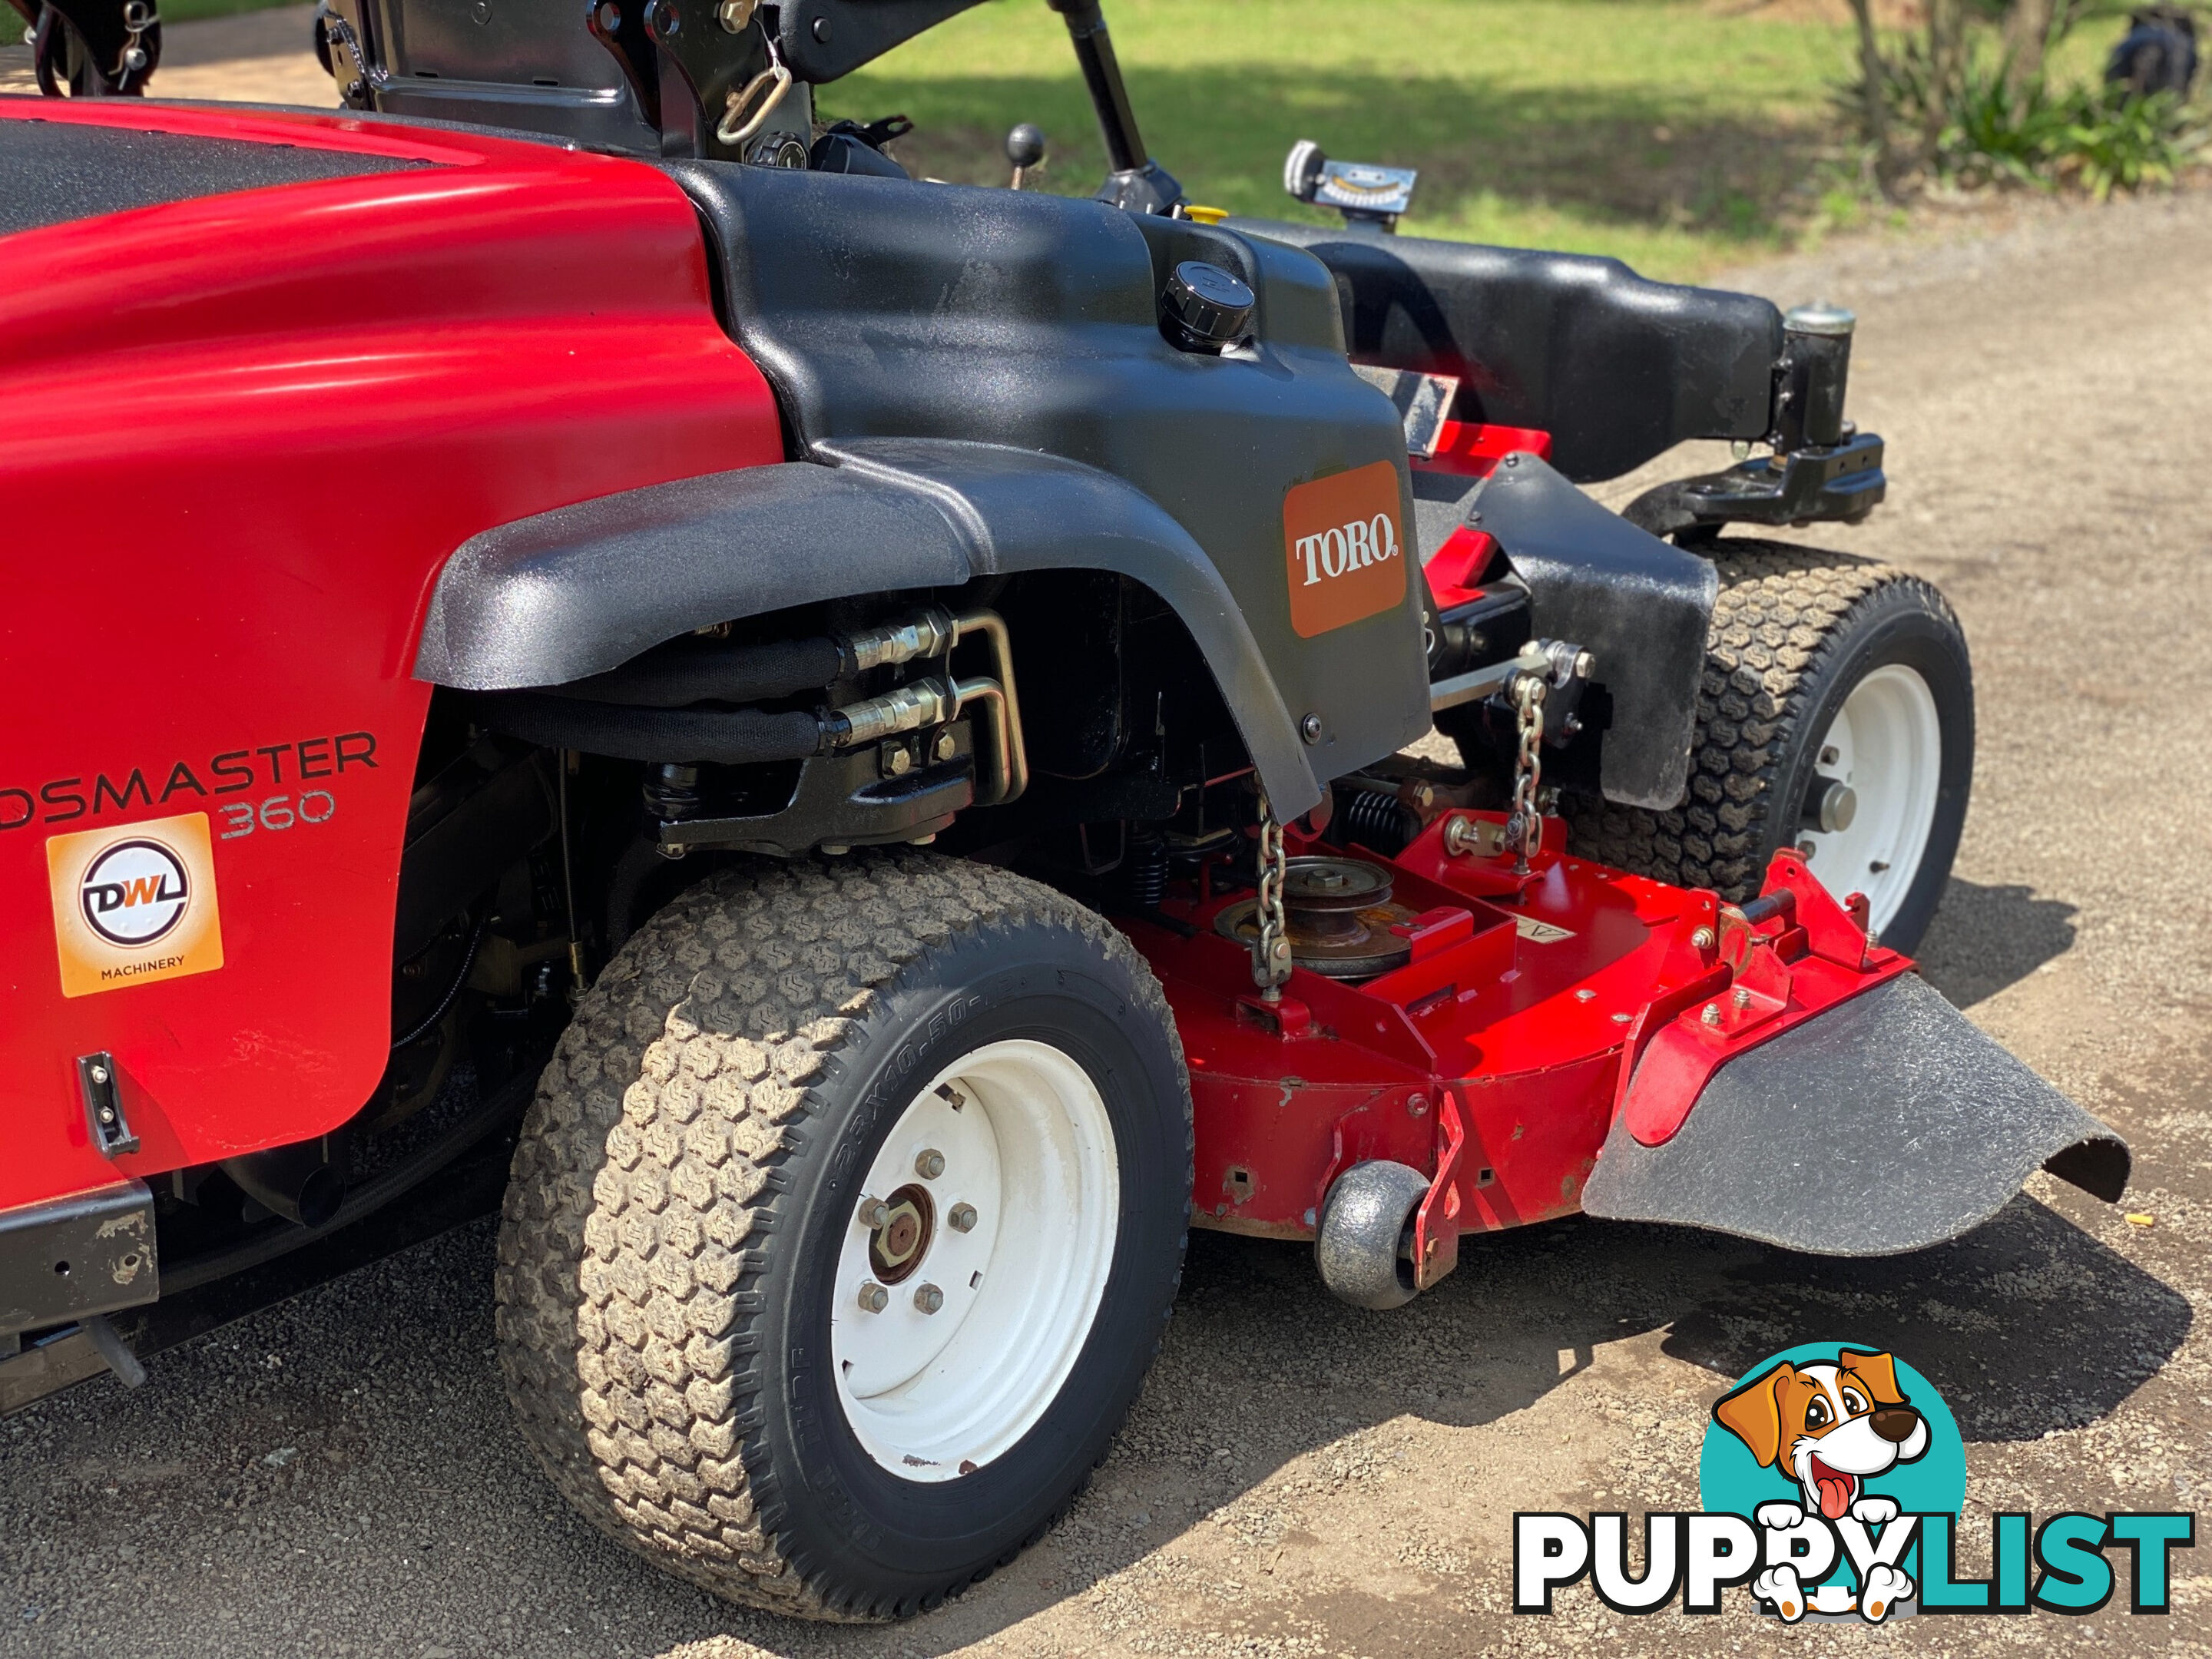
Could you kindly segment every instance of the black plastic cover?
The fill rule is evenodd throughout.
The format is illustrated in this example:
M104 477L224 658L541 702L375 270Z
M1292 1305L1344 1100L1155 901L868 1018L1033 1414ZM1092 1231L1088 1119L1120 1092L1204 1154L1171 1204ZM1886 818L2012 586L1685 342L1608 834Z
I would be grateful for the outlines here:
M821 446L823 460L760 467L624 492L503 526L466 543L441 572L417 653L416 678L469 690L561 685L611 668L660 641L712 623L856 593L955 588L978 576L1050 568L1093 568L1124 574L1157 592L1182 617L1223 690L1271 795L1287 816L1317 801L1321 789L1251 629L1220 573L1180 524L1131 485L1093 468L1028 451L949 441L859 439Z
M785 0L777 13L778 46L782 59L799 80L817 84L837 79L932 27L976 4L981 0Z
M1759 439L1771 428L1774 368L1784 344L1780 312L1769 301L1751 295L1650 282L1613 258L1505 248L1263 220L1230 219L1227 228L1308 248L1334 273L1350 353L1359 361L1461 378L1455 418L1550 432L1555 466L1578 483L1618 477L1691 438Z
M2040 1166L2111 1202L2121 1196L2130 1169L2129 1152L2119 1137L1973 1026L1917 975L1905 975L1855 998L1727 1063L1712 1077L1676 1135L1658 1147L1644 1147L1616 1121L1584 1191L1584 1210L1595 1216L1702 1226L1814 1254L1872 1256L1918 1249L1959 1236L1996 1213Z
M1531 625L1537 637L1573 641L1594 653L1593 682L1611 693L1612 723L1602 737L1599 776L1607 799L1659 811L1678 805L1686 791L1707 636L1719 581L1713 564L1648 534L1591 499L1533 454L1510 455L1468 501L1466 511L1480 514L1479 528L1495 537L1529 592Z
M197 198L283 185L404 170L429 164L314 148L94 126L73 122L15 119L0 121L0 235Z
M1165 592L1221 675L1224 655L1206 644L1235 612L1259 659L1220 685L1259 760L1258 723L1318 715L1323 735L1297 770L1328 778L1371 763L1419 738L1429 724L1415 581L1400 607L1307 640L1291 628L1282 518L1285 493L1306 480L1387 459L1405 477L1405 445L1396 410L1346 365L1332 283L1317 261L1283 244L1042 194L685 161L668 165L701 208L720 262L729 326L776 389L799 441L818 454L859 439L929 439L1000 445L1076 461L1129 484L1213 568L1204 601ZM1178 350L1161 332L1160 297L1174 265L1194 258L1221 266L1250 287L1258 299L1249 347L1219 356ZM1276 801L1285 813L1319 798L1307 783ZM1080 520L1061 520L1060 538L1080 538ZM886 585L854 579L845 592Z

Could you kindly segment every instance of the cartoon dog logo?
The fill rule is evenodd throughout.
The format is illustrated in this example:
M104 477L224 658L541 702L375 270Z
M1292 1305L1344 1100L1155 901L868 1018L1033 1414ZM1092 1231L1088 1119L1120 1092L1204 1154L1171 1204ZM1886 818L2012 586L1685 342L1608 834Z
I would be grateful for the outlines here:
M1900 1390L1892 1355L1844 1349L1834 1363L1779 1363L1721 1399L1713 1408L1716 1422L1742 1442L1761 1467L1785 1474L1797 1485L1802 1502L1761 1504L1754 1518L1762 1528L1780 1531L1801 1526L1811 1513L1833 1523L1848 1518L1864 1526L1886 1525L1900 1513L1894 1500L1866 1492L1867 1480L1923 1455L1930 1444L1928 1422ZM1792 1623L1808 1613L1850 1612L1875 1621L1916 1592L1911 1577L1893 1566L1875 1566L1855 1599L1845 1587L1822 1584L1808 1596L1795 1568L1785 1563L1766 1568L1752 1581L1752 1590Z

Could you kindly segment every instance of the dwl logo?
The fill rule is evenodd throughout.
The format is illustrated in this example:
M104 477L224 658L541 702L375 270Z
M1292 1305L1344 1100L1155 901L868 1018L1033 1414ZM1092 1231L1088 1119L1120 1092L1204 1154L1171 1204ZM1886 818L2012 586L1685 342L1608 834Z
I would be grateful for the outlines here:
M128 947L143 945L165 937L182 919L190 903L189 882L183 861L167 848L151 839L135 839L118 843L99 856L87 869L79 891L83 916L94 933L111 944Z

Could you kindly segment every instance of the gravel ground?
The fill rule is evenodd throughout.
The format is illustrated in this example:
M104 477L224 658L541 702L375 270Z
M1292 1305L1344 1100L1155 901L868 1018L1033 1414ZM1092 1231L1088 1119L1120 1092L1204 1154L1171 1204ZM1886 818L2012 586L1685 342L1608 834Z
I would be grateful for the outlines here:
M2212 1342L2197 1322L2212 1298L2212 1038L2206 1035L2212 906L2197 872L2212 851L2212 552L2203 518L2212 412L2212 197L2063 213L1742 274L1784 302L1820 293L1862 313L1853 413L1893 441L1893 501L1867 527L1830 538L1929 574L1958 605L1976 653L1982 739L1976 799L1954 884L1926 947L1927 975L1976 1021L2124 1130L2136 1146L2139 1225L2046 1179L1971 1238L1899 1261L1815 1261L1709 1236L1573 1221L1469 1244L1456 1276L1402 1312L1365 1316L1331 1302L1298 1249L1199 1235L1165 1353L1121 1444L1066 1526L1006 1572L941 1613L894 1629L822 1630L729 1609L653 1572L563 1512L512 1431L491 1356L490 1224L479 1223L155 1359L141 1392L103 1378L0 1424L0 1656L666 1656L1112 1653L1298 1656L1804 1650L2212 1651L2212 1554L2181 1554L2172 1617L1909 1621L1881 1630L1775 1627L1732 1596L1722 1626L1616 1617L1576 1588L1550 1620L1508 1614L1509 1517L1516 1508L1694 1507L1696 1458L1711 1401L1750 1362L1792 1341L1844 1338L1897 1350L1941 1388L1968 1439L1967 1567L1992 1510L2200 1509L2212 1498Z

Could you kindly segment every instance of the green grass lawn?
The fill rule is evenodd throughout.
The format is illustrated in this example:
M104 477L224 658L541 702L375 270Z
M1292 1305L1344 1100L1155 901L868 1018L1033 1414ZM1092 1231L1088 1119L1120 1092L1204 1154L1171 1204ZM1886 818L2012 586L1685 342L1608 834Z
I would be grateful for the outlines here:
M1295 139L1311 137L1330 155L1422 169L1407 233L1616 254L1652 275L1683 278L1792 246L1867 211L1838 160L1830 88L1847 74L1855 51L1847 26L1770 18L1737 0L1108 0L1107 15L1148 147L1198 200L1242 213L1327 218L1290 201L1280 187L1281 159ZM909 113L918 128L899 151L915 170L962 181L1003 183L1002 133L1018 119L1036 122L1053 145L1044 188L1088 194L1103 173L1103 152L1060 19L1039 0L991 0L822 92L819 106L832 117ZM2087 64L2102 46L2083 40L2066 56Z
M1282 193L1281 161L1294 140L1310 137L1334 156L1418 167L1422 175L1408 233L1616 254L1653 276L1682 279L1795 246L1869 211L1842 156L1832 96L1855 56L1847 24L1771 15L1758 0L1107 0L1107 13L1148 147L1198 200L1242 213L1324 219ZM1104 173L1103 151L1060 19L1041 0L989 0L818 94L823 113L866 118L902 111L918 125L896 151L916 172L969 183L1005 183L1002 135L1017 120L1036 121L1052 143L1042 188L1087 195ZM2120 24L2100 18L2070 42L2058 66L2067 75L2091 74ZM258 8L270 0L161 0L171 21ZM2101 13L2125 0L2092 0Z
M1290 201L1280 188L1281 158L1297 138L1313 137L1331 155L1422 169L1408 233L1614 253L1656 276L1686 276L1790 243L1823 219L1820 154L1831 143L1827 88L1850 61L1847 29L1723 14L1698 0L1113 0L1106 10L1148 147L1198 200L1244 213L1327 218ZM1060 19L1038 0L995 0L900 49L821 95L831 115L908 112L919 128L901 152L916 169L960 180L1003 182L1000 136L1020 118L1039 124L1053 144L1045 187L1086 194L1103 174L1103 152Z

